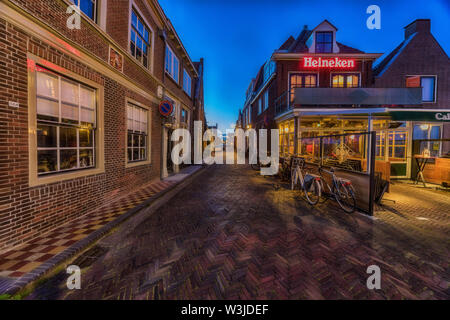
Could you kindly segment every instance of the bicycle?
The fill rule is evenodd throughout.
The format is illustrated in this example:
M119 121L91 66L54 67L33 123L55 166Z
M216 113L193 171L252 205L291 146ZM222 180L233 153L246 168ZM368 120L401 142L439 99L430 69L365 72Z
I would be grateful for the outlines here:
M321 188L324 192L322 193L327 199L334 198L341 208L347 213L353 213L356 209L356 205L355 192L351 181L343 178L338 178L335 173L335 169L331 168L329 171L322 168L322 166L319 166L320 182ZM323 176L323 173L329 174L332 178L332 186L330 186ZM327 188L327 191L325 191L324 182Z
M291 179L291 190L294 190L297 185L302 189L305 195L307 202L312 205L315 205L319 202L321 195L320 176L308 173L307 172L304 176L302 172L306 169L305 164L305 160L300 158L294 158L292 162Z

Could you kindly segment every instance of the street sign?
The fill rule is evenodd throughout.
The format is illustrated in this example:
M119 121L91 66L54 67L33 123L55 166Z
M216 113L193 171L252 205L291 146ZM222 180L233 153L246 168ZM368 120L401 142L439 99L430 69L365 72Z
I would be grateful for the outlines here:
M165 117L167 117L172 114L173 110L173 106L172 102L168 101L169 100L165 100L160 103L159 108L160 114L164 116Z

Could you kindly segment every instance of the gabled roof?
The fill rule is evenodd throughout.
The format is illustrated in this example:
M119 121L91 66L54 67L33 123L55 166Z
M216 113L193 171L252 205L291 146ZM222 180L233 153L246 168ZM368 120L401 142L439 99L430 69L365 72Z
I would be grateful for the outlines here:
M418 33L413 33L398 46L388 55L378 64L373 68L374 76L378 77L383 75L383 74L389 67L398 57L402 52L405 48L415 36Z
M337 31L338 29L326 19L324 20L311 31L315 31L317 28L326 23L327 24L329 25Z

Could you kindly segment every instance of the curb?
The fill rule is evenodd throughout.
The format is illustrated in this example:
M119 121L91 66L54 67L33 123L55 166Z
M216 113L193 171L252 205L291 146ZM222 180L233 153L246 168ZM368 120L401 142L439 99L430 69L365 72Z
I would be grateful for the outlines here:
M143 209L153 206L150 210L155 211L165 204L194 180L207 171L211 166L204 166L182 180L163 191L149 198L137 206L131 209L113 221L110 222L73 245L47 261L35 269L19 278L14 280L8 278L0 279L0 294L4 294L13 295L24 288L28 285L37 280L65 261L71 258L82 251L87 247L107 234L114 228L120 225Z

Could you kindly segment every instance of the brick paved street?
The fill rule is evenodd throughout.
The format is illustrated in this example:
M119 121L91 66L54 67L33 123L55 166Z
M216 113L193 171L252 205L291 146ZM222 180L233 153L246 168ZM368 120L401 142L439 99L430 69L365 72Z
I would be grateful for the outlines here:
M33 299L356 299L450 299L449 240L449 193L430 191L418 194L418 189L396 184L388 198L397 198L397 203L386 202L386 207L378 211L374 220L358 214L348 215L340 211L334 203L330 202L312 209L293 192L275 178L262 177L248 166L227 166L214 166L173 200L152 215L142 212L128 221L73 262L83 268L81 290L68 291L65 285L67 274L61 272L39 286L28 298ZM367 266L377 264L382 272L381 290L370 291L366 288ZM414 206L408 197L419 201Z

